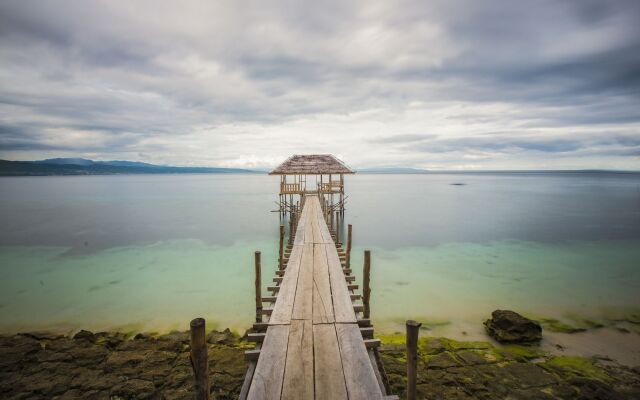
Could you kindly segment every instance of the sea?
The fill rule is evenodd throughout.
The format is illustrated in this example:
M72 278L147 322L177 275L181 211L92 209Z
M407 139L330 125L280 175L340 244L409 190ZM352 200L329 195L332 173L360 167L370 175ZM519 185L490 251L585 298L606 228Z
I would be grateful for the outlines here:
M378 333L401 332L406 319L421 320L427 334L477 339L484 335L482 324L495 309L510 309L535 319L555 319L576 325L588 321L632 321L640 315L640 173L587 172L498 172L494 173L359 174L345 177L346 209L341 225L343 238L347 223L353 226L352 268L360 283L364 249L371 250L371 314ZM0 177L0 333L44 330L71 333L79 329L160 332L188 329L190 319L204 316L208 329L230 328L242 334L254 319L254 251L261 251L265 287L277 266L279 224L289 225L276 211L280 179L264 174L179 174L151 175ZM631 322L629 332L608 340L628 341L640 359L640 328Z

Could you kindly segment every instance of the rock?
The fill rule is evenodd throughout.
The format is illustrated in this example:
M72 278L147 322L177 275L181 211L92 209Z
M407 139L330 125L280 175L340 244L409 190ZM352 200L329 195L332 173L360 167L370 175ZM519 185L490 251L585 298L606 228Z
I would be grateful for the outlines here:
M236 341L231 331L227 327L223 332L215 331L210 332L207 338L207 342L211 344L232 344Z
M448 352L444 352L434 356L429 359L427 363L428 368L440 369L444 369L452 367L459 366L459 362Z
M73 336L74 340L86 340L92 343L96 342L95 341L95 336L92 332L85 330L81 330Z
M488 320L484 323L488 334L499 342L508 343L528 343L540 341L542 337L542 327L536 322L524 317L517 313L509 310L495 310L492 314L492 318Z

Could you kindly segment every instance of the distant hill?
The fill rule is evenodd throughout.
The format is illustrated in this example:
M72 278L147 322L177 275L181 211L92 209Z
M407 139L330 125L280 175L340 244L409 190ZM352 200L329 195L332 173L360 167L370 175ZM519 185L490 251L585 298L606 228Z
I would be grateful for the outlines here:
M256 173L253 171L244 169L228 168L190 167L163 166L139 162L125 161L96 161L79 158L57 158L37 161L14 161L0 160L0 176L37 176L60 175L99 175L122 174L164 174L197 173L207 174L216 173Z

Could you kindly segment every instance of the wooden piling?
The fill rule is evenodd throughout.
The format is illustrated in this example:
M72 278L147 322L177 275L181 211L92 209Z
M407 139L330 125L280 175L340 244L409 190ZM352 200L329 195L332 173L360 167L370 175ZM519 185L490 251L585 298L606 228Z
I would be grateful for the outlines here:
M288 243L290 246L293 242L294 224L294 216L293 205L289 217L289 234Z
M336 244L339 246L341 246L340 239L340 225L339 221L338 214L336 214L336 223L335 227L336 237Z
M279 268L281 271L283 268L283 259L284 253L283 255L284 245L284 234L285 232L284 225L280 225L279 240L279 258L278 262Z
M406 320L406 338L407 360L407 400L416 400L417 369L417 360L418 358L417 349L419 330L421 323L411 320Z
M363 303L364 307L363 316L364 319L370 319L370 295L371 291L370 286L370 250L365 250L364 253L363 290Z
M347 243L346 254L345 265L347 269L350 268L350 256L352 245L352 226L353 225L349 224L348 225Z
M207 349L205 333L205 320L202 318L195 318L190 323L191 334L190 338L191 342L190 359L195 378L194 392L196 400L209 400L208 360L207 359Z
M261 282L261 252L256 250L255 255L255 293L256 315L256 322L258 323L262 322L262 309L263 309L262 305Z

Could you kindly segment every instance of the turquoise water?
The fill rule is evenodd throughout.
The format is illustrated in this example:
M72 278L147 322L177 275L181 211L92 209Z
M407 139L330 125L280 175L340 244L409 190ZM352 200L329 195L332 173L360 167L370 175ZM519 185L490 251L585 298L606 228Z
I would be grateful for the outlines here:
M578 316L591 318L636 312L640 307L640 175L602 174L483 174L357 175L346 179L348 197L345 221L354 225L353 267L359 279L364 247L372 250L372 314L377 327L393 331L410 316L428 322L435 331L481 329L480 323L495 308L509 308L531 315L554 317ZM262 250L265 281L273 276L277 255L278 214L274 212L278 180L264 175L170 175L0 178L0 332L51 329L68 332L81 328L160 331L187 328L192 317L204 316L210 326L246 329L253 319L253 251Z

